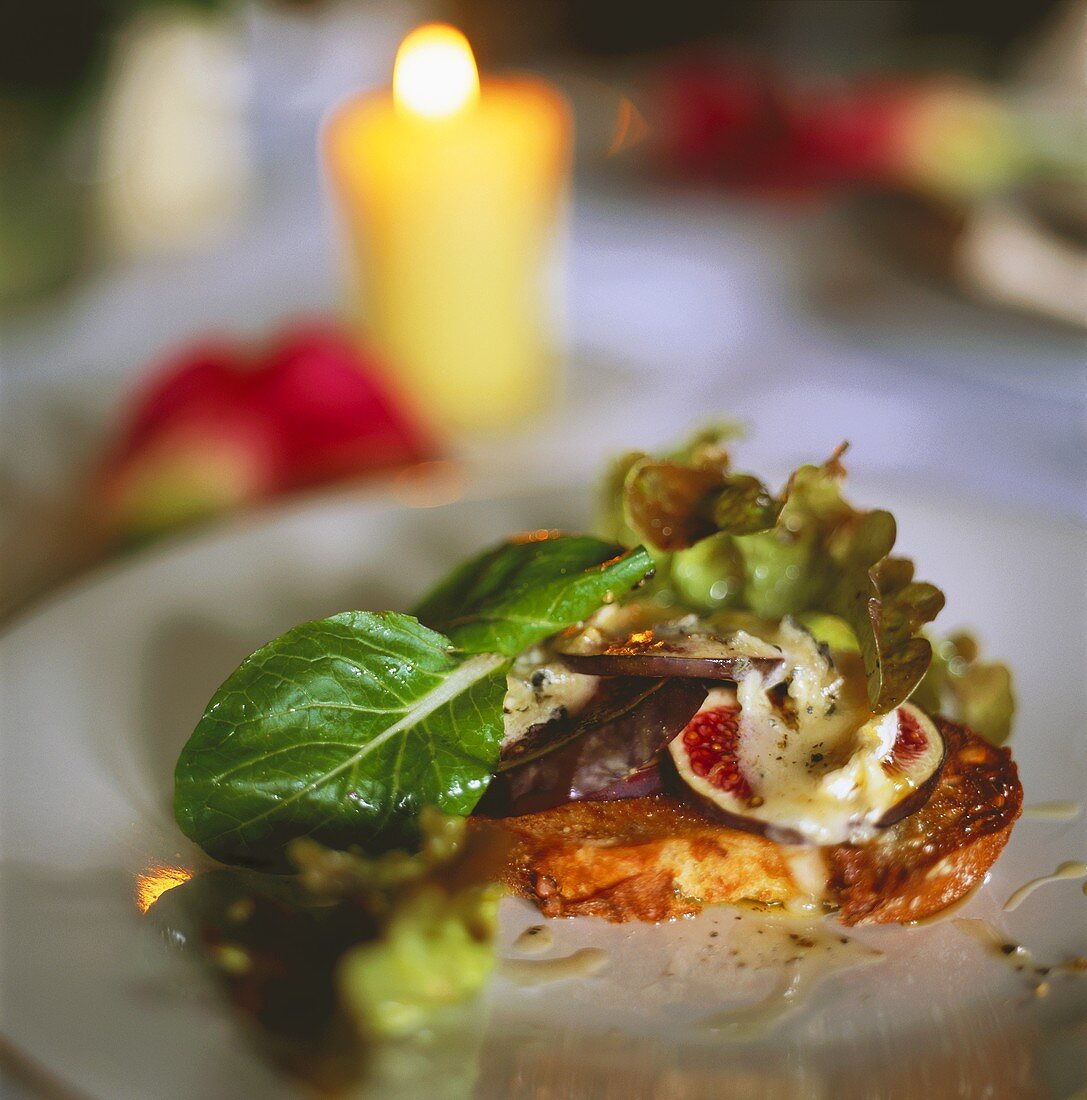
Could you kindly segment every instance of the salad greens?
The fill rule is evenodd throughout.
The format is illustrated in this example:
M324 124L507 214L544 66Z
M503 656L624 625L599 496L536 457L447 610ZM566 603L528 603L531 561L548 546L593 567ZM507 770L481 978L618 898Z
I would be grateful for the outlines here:
M595 538L551 536L500 545L454 571L418 606L419 617L448 631L440 634L407 614L353 611L296 627L249 656L216 692L177 762L174 813L184 833L222 861L252 865L281 864L284 843L309 834L331 844L367 842L380 847L411 837L419 810L427 804L456 815L472 811L496 769L503 732L503 703L509 659L535 642L591 614L605 602L624 595L652 571L652 562L641 547L628 551Z
M632 452L619 461L606 478L602 515L607 539L540 532L496 546L454 569L409 614L353 611L299 626L261 648L239 666L216 693L180 756L176 770L175 815L184 832L219 860L252 865L282 865L284 844L303 835L334 845L365 843L378 850L412 839L424 805L461 815L471 813L498 768L507 670L516 655L627 594L653 576L654 595L722 622L730 616L772 621L791 615L860 652L873 712L886 713L915 692L949 701L957 713L993 740L1006 738L1012 702L1008 672L954 647L933 664L932 644L922 631L944 605L939 589L914 579L912 562L892 555L897 530L890 512L857 509L842 496L841 449L823 464L801 466L776 496L758 479L733 470L727 447L738 433L733 425L711 427L662 457Z
M174 812L183 831L212 855L229 863L274 863L287 840L309 834L333 843L398 840L411 833L415 815L429 804L451 813L468 814L488 784L502 738L502 700L506 690L504 657L484 654L462 660L452 653L449 640L409 616L392 613L348 612L294 628L249 656L216 693L180 756L176 771Z
M613 472L607 483L613 493L619 484L620 501L606 502L602 516L610 534L622 536L626 529L655 548L659 584L695 610L742 609L767 619L816 613L832 615L846 623L856 637L866 672L870 704L876 713L885 713L906 699L923 677L931 659L931 645L919 632L943 607L943 594L931 584L913 581L912 562L890 556L897 532L890 512L856 510L840 494L845 472L838 451L825 464L799 467L777 498L750 476L733 473L723 443L736 433L728 426L720 438L703 434L681 451L682 459L627 456L621 483ZM620 510L624 521L614 527Z
M959 632L934 643L934 656L931 666L912 698L918 705L932 713L943 713L975 730L993 744L1002 745L1010 736L1015 704L1010 672L1004 664L980 660L977 642L971 635Z
M420 620L447 634L457 648L467 653L500 653L511 658L537 642L589 616L603 604L624 596L651 573L654 565L646 550L639 546L629 550L597 538L543 533L502 544L457 567L424 598L414 611Z

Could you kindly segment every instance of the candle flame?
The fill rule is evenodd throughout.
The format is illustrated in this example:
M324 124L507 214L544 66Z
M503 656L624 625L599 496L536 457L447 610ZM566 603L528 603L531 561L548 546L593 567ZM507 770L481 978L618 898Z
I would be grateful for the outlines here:
M479 77L473 53L465 36L452 26L434 23L421 26L407 35L398 51L393 70L393 98L397 107L427 118L438 119L454 115L474 103L479 98Z

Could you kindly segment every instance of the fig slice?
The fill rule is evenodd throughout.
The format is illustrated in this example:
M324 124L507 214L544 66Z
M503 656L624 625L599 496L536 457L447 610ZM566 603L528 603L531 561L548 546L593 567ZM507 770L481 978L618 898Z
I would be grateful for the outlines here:
M784 671L785 657L745 653L743 649L712 635L664 636L647 629L624 640L607 642L598 652L567 651L563 655L564 662L574 671L590 675L665 678L691 678L712 681L738 682L753 670L768 680ZM762 643L762 649L771 648Z
M504 817L536 812L572 801L634 798L660 789L655 765L669 740L685 727L706 698L707 688L701 681L684 679L646 681L641 678L615 678L604 682L594 698L577 714L535 727L521 740L511 745L475 812L483 816Z
M739 756L739 719L741 708L737 705L726 705L700 711L669 746L670 757L678 776L687 785L682 796L707 817L733 828L766 836L781 843L792 844L803 843L803 836L795 830L776 826L774 822L749 815L745 809L761 804L741 766Z
M884 769L891 775L902 777L909 786L908 793L883 814L876 823L879 828L889 827L921 809L929 799L939 779L946 757L946 743L936 724L922 711L912 704L906 703L897 708L898 732L890 753L883 760Z
M890 714L871 720L858 734L829 757L813 752L810 766L790 768L768 778L765 768L759 767L757 780L745 761L740 705L703 708L669 745L669 757L685 787L683 796L707 816L739 829L759 833L782 844L860 843L922 808L936 787L947 748L935 724L919 709L905 703Z

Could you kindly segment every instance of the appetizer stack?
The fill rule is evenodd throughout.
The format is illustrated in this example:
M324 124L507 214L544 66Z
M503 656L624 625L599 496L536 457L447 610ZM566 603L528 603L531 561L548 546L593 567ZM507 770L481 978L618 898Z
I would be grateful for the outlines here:
M473 829L508 841L500 878L550 915L660 920L696 912L705 905L744 902L836 913L843 923L913 921L944 909L977 885L1006 842L1023 800L1014 763L999 743L1008 733L1012 700L1006 669L979 661L970 643L936 644L923 632L944 605L939 589L914 579L911 561L891 554L897 532L890 512L856 509L843 498L841 454L797 470L780 493L731 467L728 428L708 431L667 455L627 454L606 478L599 538L542 531L514 539L458 567L409 614L354 611L297 627L250 656L215 695L178 763L175 810L183 830L219 860L257 866L282 864L287 844L300 837L371 851L412 845L424 807L472 817Z

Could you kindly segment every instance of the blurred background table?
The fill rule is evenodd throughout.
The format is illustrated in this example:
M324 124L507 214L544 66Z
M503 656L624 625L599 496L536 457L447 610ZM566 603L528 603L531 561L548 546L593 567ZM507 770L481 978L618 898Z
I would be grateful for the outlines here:
M605 456L634 446L652 447L711 417L741 418L752 428L740 464L782 476L798 462L824 458L845 438L852 444L849 466L859 480L922 482L954 501L968 494L1015 510L1085 517L1087 347L1082 327L992 305L897 267L860 232L855 203L814 198L780 199L708 186L679 187L644 169L637 152L604 155L632 81L651 64L636 36L654 29L635 25L611 56L599 47L600 22L561 4L538 52L510 29L517 19L486 4L465 4L440 14L457 19L501 62L541 66L570 94L577 117L580 143L567 246L565 379L561 396L539 420L489 440L454 442L453 451L476 481L547 469L559 481L594 474ZM342 305L341 264L314 138L324 113L350 90L387 82L390 60L404 32L435 9L421 4L331 4L301 6L250 4L221 10L228 48L220 74L240 82L247 167L238 177L240 212L198 246L98 254L58 289L7 309L0 331L3 436L0 469L6 527L3 608L21 605L82 565L76 496L137 377L193 334L222 331L257 337L293 318L336 313ZM797 65L827 63L831 29L852 28L852 37L832 48L861 58L878 46L909 44L919 4L783 3L760 33L750 5L736 5L743 31ZM965 5L976 18L950 30L986 56L1005 59L1044 30L1045 18L1084 30L1083 5L1050 5L1020 25L982 28L984 5ZM729 27L704 26L680 4L661 44L729 37Z

